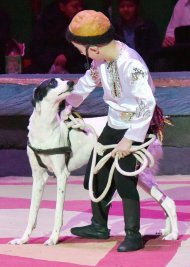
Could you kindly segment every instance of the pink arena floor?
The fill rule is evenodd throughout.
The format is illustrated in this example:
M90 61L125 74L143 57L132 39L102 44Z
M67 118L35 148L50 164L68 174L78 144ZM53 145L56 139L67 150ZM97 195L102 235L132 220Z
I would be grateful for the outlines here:
M114 199L109 217L109 227L111 230L111 238L104 241L90 240L79 238L70 233L70 227L83 225L90 222L91 217L90 205L88 191L84 190L82 186L83 176L71 176L68 180L65 206L64 211L64 224L62 228L60 242L58 245L49 247L42 244L50 235L53 225L56 193L56 180L50 178L46 186L39 214L37 226L33 233L29 244L18 246L8 245L7 242L13 238L20 237L24 230L27 222L32 185L32 177L5 177L0 179L0 267L85 267L140 267L190 267L190 199L189 195L190 189L190 176L174 175L172 176L157 176L157 180L161 189L176 201L180 235L178 241L164 241L159 234L159 230L164 227L165 219L164 213L155 201L140 188L139 190L141 201L141 231L145 244L145 248L139 251L127 253L117 253L117 247L124 235L124 226L122 212L121 202L118 196Z

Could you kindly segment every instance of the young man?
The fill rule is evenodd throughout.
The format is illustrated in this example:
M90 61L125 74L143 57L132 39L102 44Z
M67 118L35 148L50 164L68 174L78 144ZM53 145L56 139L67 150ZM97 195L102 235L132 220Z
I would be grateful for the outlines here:
M131 145L144 142L153 114L155 106L155 100L152 93L153 85L149 72L143 60L135 51L119 41L114 40L114 32L109 20L103 13L90 10L86 10L78 13L72 20L69 26L66 34L67 38L80 52L93 60L91 67L84 76L80 78L75 86L73 93L67 100L69 104L76 107L82 103L82 102L97 85L101 81L104 92L104 100L109 105L108 116L108 122L98 140L102 145L117 144L112 151L113 158L118 153L120 157L119 163L122 169L129 171L134 171L136 167L136 159L130 152ZM109 203L116 189L122 200L123 205L126 237L123 242L119 245L118 250L120 252L137 250L143 248L142 238L140 232L140 210L139 195L136 188L137 182L137 177L126 177L115 170L113 182L110 189L106 197L98 203L91 202L92 210L92 224L82 227L71 228L71 232L75 235L87 238L106 239L110 237L110 231L107 225L108 216L110 205ZM100 171L95 177L94 191L97 196L101 194L106 185L111 164L111 159ZM85 176L84 187L88 190L88 182L91 159L90 159Z

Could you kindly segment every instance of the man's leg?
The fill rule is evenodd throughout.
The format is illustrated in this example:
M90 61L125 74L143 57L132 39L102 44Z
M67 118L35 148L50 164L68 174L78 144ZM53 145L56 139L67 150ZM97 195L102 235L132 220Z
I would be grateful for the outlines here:
M118 248L118 252L122 252L133 251L141 249L144 247L141 235L139 231L140 229L140 207L139 202L138 200L130 199L122 199L123 209L124 214L125 230L126 236L122 243L120 244Z
M86 226L78 227L71 228L71 233L78 236L85 238L105 239L108 239L110 236L110 230L108 229L107 222L110 205L110 203L108 206L108 201L104 200L103 200L98 203L92 202L91 200L92 214L91 224Z
M125 228L126 235L123 241L118 248L118 252L123 252L139 250L144 247L140 231L140 208L139 195L136 187L137 185L137 177L130 177L124 176L117 171L115 171L114 180L119 194L122 199ZM135 170L136 166L136 158L131 154L124 158L119 160L120 167L126 171L131 172Z

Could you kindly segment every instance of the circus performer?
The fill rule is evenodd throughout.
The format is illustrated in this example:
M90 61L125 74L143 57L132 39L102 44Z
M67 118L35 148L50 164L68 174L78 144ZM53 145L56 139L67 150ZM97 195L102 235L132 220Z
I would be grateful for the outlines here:
M109 106L107 123L97 141L103 145L118 144L112 151L112 157L114 158L116 154L120 156L119 163L121 168L127 171L134 171L136 168L136 159L130 151L132 145L137 145L143 143L146 138L154 112L156 104L153 93L154 87L148 68L138 53L125 44L114 39L114 31L109 19L102 13L91 10L85 10L78 13L72 20L68 28L66 36L69 41L85 56L93 60L90 68L86 71L85 75L78 80L71 95L67 98L67 102L71 105L75 107L79 106L90 93L95 89L100 80L104 91L104 100ZM81 227L75 227L71 229L72 234L86 238L107 239L111 236L107 225L110 201L116 189L122 200L123 205L125 228L126 236L118 248L118 252L124 252L142 249L144 245L140 231L140 210L139 195L136 187L138 181L137 177L128 177L123 175L116 170L109 191L103 200L97 203L91 201L92 211L92 224ZM111 161L110 159L95 176L94 191L96 195L100 195L106 184L110 168ZM91 163L91 158L88 164L84 181L84 187L88 190L89 174Z

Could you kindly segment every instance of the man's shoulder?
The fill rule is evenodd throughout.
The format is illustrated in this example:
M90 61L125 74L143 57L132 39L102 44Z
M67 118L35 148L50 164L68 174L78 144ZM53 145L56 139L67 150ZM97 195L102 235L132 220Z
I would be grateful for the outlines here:
M120 42L122 45L122 57L120 57L124 60L131 61L135 60L133 61L137 61L136 60L143 63L144 65L144 62L142 58L138 52L132 48L130 48L127 44Z

